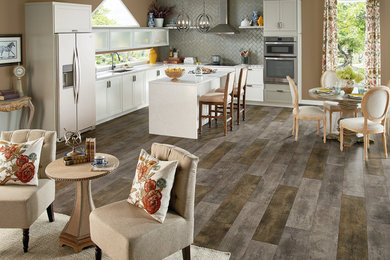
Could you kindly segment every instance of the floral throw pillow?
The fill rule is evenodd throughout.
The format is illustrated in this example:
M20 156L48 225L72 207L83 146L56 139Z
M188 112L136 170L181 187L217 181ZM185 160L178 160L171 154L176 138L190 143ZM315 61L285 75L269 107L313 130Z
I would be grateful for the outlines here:
M34 185L38 186L38 173L40 157L44 138L43 137L36 140L23 143L14 143L2 140L0 140L0 185L9 184Z
M149 155L146 151L142 149L139 158L135 175L130 193L127 200L130 203L145 210L148 214L161 223L165 220L166 214L168 210L171 190L173 186L175 174L178 161L161 161Z

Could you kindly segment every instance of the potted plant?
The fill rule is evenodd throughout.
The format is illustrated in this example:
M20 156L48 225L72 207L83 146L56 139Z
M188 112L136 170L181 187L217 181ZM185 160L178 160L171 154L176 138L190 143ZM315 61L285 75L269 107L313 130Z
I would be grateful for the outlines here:
M343 88L345 93L347 94L351 94L353 90L354 86L354 83L360 83L364 78L365 77L361 74L353 71L352 67L348 66L343 70L338 70L337 73L337 77L342 80L344 81L344 86Z
M171 14L174 8L174 6L172 6L166 7L162 6L155 1L151 6L149 12L149 13L153 13L156 27L163 27L164 22L164 18Z

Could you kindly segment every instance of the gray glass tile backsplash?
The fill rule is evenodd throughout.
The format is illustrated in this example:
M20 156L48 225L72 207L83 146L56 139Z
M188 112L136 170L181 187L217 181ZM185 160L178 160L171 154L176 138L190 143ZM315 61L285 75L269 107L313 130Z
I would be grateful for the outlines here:
M251 51L249 62L251 64L263 64L263 29L248 29L240 30L240 34L230 35L220 35L199 33L195 28L187 32L180 32L176 30L170 30L170 47L178 49L181 57L196 57L203 63L211 63L211 55L221 55L223 63L241 63L240 51L247 50ZM256 0L229 0L229 23L237 28L240 24L242 19L245 17L251 18L253 11L258 11L262 16L262 1ZM202 11L202 0L185 0L185 11L191 18L193 22ZM219 0L206 0L206 12L212 16L214 26L219 22ZM167 18L166 24L171 19L176 17L182 8L182 0L160 0L159 2L164 5L175 5L175 14ZM160 48L160 54L162 59L168 59L169 47Z

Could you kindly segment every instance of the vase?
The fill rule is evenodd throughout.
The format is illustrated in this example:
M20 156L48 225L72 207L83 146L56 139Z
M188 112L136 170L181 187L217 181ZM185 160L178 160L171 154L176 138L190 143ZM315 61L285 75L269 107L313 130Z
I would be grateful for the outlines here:
M149 17L148 24L149 27L154 27L155 25L154 18L154 14L153 13L149 13Z
M163 27L164 22L164 18L155 18L154 20L156 28L157 27Z
M253 11L252 21L252 25L255 26L257 26L257 21L259 18L258 12L257 11Z
M157 54L153 48L150 50L149 57L149 63L152 64L156 64L157 58Z
M351 94L354 88L354 81L352 80L345 80L344 83L345 84L343 88L345 94Z

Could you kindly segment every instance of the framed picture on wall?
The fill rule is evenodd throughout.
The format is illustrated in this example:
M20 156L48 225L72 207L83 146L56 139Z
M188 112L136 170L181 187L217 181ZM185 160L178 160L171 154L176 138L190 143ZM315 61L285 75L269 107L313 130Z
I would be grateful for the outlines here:
M0 35L0 66L7 66L22 63L22 36L23 35L20 34L16 35Z

